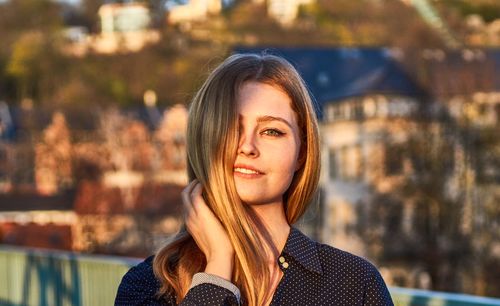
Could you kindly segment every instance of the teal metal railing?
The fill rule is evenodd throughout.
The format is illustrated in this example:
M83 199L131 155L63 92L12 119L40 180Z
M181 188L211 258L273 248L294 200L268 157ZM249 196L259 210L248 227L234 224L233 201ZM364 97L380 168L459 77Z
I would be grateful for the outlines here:
M406 288L391 287L389 289L394 302L395 306L489 306L500 305L500 299L475 296L463 294L454 294L448 293Z
M31 305L50 306L54 305L61 306L71 305L75 306L92 305L113 305L116 292L121 278L131 266L137 264L140 260L136 259L116 257L83 255L67 252L30 249L0 246L0 306L19 306Z
M0 306L21 306L29 305L50 306L55 305L59 306L72 305L76 306L87 305L97 306L104 305L113 305L116 292L121 279L128 269L141 261L140 259L120 257L84 255L67 252L0 246ZM396 306L500 306L500 299L488 298L459 294L452 294L412 289L391 287L390 291Z

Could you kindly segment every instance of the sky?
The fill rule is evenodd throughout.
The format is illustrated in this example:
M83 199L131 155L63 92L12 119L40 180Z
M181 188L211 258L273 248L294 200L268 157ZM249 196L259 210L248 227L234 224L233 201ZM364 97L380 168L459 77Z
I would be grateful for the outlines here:
M189 2L189 0L167 0L165 4L165 9L169 10L171 8L180 4L184 4ZM66 3L71 5L76 6L80 5L81 1L82 0L50 0L52 1L62 3ZM222 0L223 4L223 6L227 6L234 2L234 0ZM0 0L0 4L7 2L13 0ZM103 0L106 2L115 2L112 0ZM132 0L130 0L130 2L135 2Z
M190 1L188 0L168 0L166 4L166 7L170 7L174 6L178 3L186 3ZM74 5L79 5L81 1L82 0L52 0L57 2L68 3ZM225 4L223 5L227 5L233 2L235 0L223 0L221 1ZM4 2L8 0L0 0L0 2ZM112 1L105 1L108 2L114 2Z

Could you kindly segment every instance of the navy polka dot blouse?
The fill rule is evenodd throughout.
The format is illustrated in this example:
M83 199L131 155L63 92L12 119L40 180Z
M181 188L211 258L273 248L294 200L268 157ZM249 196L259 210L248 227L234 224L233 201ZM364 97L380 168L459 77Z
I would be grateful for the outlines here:
M284 274L274 294L270 305L295 305L299 306L316 305L393 305L392 301L386 286L380 274L372 264L361 258L327 245L317 243L303 234L297 229L292 227L284 248L278 259L277 263ZM152 266L153 255L137 266L130 269L122 279L115 301L115 305L176 305L175 297L170 295L159 297L155 297L160 285L153 273ZM211 281L205 282L197 280L197 284L192 285L185 298L180 304L188 306L201 305L239 305L239 292L235 293L231 288Z

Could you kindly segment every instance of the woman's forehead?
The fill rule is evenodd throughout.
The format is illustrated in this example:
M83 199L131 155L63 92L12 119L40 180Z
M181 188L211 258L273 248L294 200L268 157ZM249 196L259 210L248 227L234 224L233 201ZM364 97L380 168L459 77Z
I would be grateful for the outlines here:
M289 96L281 88L264 83L254 82L247 82L242 85L237 96L238 112L241 117L259 117L266 116L281 117L285 119L291 120L295 114L291 105L292 102Z

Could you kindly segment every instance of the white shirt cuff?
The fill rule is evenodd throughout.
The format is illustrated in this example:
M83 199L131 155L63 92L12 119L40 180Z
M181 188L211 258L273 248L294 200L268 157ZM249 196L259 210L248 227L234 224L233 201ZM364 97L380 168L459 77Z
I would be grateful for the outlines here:
M229 290L230 291L236 296L238 303L240 302L240 291L238 287L237 287L232 283L223 278L220 277L212 274L201 272L193 275L192 281L189 289L190 289L198 285L205 283L207 283L219 286Z

